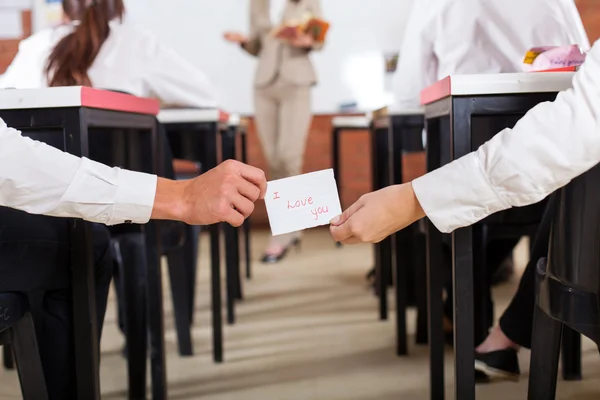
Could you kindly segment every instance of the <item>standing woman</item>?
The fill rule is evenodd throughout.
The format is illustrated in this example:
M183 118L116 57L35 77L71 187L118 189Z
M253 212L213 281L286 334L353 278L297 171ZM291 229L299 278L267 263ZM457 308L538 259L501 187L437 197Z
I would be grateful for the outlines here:
M309 56L311 51L320 49L324 43L314 41L310 34L302 34L289 42L274 38L273 29L284 23L291 24L302 19L307 14L316 17L321 17L320 0L250 0L250 31L249 36L233 32L225 32L225 39L233 43L239 44L244 50L258 58L258 65L255 78L255 116L259 135L269 166L269 180L280 179L300 174L302 170L303 155L312 117L311 110L311 89L317 82L315 71ZM282 259L292 245L299 245L300 237L298 233L273 237L264 254L262 261L266 263L275 263Z

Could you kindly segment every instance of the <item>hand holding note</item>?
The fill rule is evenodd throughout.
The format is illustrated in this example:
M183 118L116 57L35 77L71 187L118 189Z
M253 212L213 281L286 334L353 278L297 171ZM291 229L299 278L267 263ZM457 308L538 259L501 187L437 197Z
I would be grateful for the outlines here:
M265 201L271 229L274 236L323 225L328 225L332 218L341 215L341 208L337 188L332 169L325 170L268 182Z
M330 229L332 236L336 242L341 242L345 244L368 243L377 243L390 235L424 217L425 215L412 188L412 183L395 185L364 195L338 218L334 218Z

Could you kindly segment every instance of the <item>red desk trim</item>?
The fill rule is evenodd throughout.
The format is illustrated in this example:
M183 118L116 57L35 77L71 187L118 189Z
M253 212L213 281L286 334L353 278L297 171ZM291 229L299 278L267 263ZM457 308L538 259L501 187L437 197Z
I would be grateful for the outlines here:
M557 68L544 70L530 71L533 72L576 72L580 69L579 68L578 66L569 66L571 67L567 67Z
M126 94L96 89L88 87L81 87L81 103L82 107L96 108L101 109L126 112L143 114L156 116L160 110L160 102L154 99L142 98Z
M449 76L422 90L420 97L420 101L421 105L426 105L433 102L446 97L451 94L451 77Z

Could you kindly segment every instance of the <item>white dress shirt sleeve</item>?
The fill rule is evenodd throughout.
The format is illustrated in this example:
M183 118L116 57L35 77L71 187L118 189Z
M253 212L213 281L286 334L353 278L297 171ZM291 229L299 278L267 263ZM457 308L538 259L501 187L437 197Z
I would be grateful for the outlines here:
M540 104L527 113L513 128L502 131L474 152L420 178L413 182L414 191L423 209L434 225L442 232L450 232L458 228L470 225L497 211L536 203L600 162L600 41L596 41L584 65L574 77L573 88L559 94L555 101Z
M63 152L45 144L22 136L18 131L11 129L0 119L0 205L25 211L34 214L42 214L51 216L80 218L109 225L127 222L145 223L150 219L155 196L157 181L156 176L109 167L85 158L79 158Z

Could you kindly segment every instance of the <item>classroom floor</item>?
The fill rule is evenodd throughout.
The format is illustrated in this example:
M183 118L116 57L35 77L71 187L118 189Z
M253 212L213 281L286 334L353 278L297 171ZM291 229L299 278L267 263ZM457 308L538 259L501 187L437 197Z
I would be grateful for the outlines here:
M225 326L225 364L213 365L211 354L207 238L202 238L200 273L197 285L196 321L193 333L196 356L182 359L177 355L168 282L165 282L165 307L167 334L169 399L243 400L380 400L428 398L428 347L411 346L409 357L395 357L395 337L393 316L386 322L377 321L377 301L367 286L364 277L372 262L371 246L335 247L325 230L312 230L306 234L301 251L277 265L254 264L254 279L244 283L245 300L237 305L238 321L234 326ZM126 399L126 363L121 356L122 338L117 328L115 296L111 295L102 346L102 399ZM583 363L584 381L575 383L559 381L558 398L575 400L596 399L600 397L600 358L596 348L587 338L584 342ZM524 373L520 383L496 383L477 387L477 394L480 399L518 400L526 398L529 352L521 351L520 361ZM16 373L4 371L0 366L0 399L19 399L20 395ZM496 289L494 294L499 314L508 302L517 282L515 277L512 282ZM253 255L256 260L268 238L268 232L256 232L253 237ZM451 381L453 374L452 356L449 351L446 358L447 398L454 397ZM525 246L521 245L516 255L521 268L526 258ZM410 333L414 334L415 313L411 310L408 316ZM393 304L392 291L389 304Z

